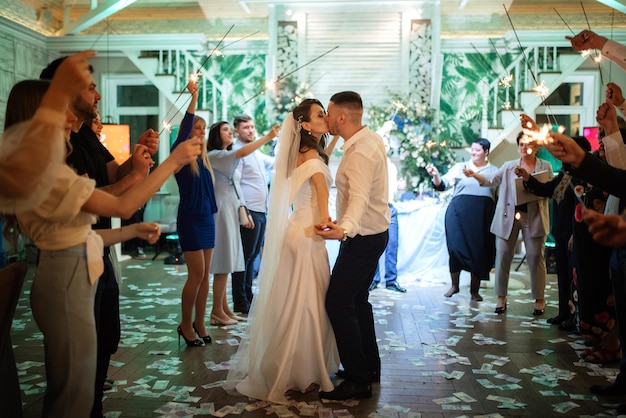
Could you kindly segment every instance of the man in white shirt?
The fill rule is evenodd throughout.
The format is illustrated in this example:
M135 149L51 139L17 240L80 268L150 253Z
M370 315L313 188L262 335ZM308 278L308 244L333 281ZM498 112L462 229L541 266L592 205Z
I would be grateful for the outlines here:
M326 239L336 239L342 241L338 256L333 269L326 298L326 308L334 331L345 380L331 392L320 392L320 398L336 400L371 397L371 382L380 382L380 358L377 346L372 308L368 300L368 290L377 268L378 260L387 245L390 214L388 203L388 175L386 151L381 137L362 124L363 107L360 94L346 90L332 96L329 104L327 117L330 133L344 138L342 149L345 153L338 168L335 181L337 190L337 223L316 224L316 233Z
M252 291L252 285L254 277L254 264L261 251L266 224L268 185L266 174L273 166L274 162L273 158L259 151L256 151L241 159L237 168L241 174L240 186L242 193L241 199L248 209L253 221L246 225L241 225L241 237L244 254L245 272L236 272L232 274L232 291L234 311L247 314L249 311L253 296ZM237 136L237 141L233 147L236 149L254 141L256 132L253 119L248 115L239 115L234 120L234 131Z

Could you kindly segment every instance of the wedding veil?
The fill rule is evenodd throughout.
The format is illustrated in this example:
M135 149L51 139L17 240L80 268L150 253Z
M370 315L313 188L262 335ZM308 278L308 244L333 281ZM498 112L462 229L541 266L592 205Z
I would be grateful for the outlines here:
M246 377L250 368L258 368L260 357L255 354L261 355L269 344L272 332L264 332L264 328L274 326L263 322L263 316L278 268L288 220L296 190L292 190L291 176L296 166L296 161L300 145L300 123L294 119L293 113L289 113L282 124L276 149L276 159L270 187L269 205L266 229L265 242L258 279L258 291L254 297L249 314L246 328L242 336L238 350L231 358L230 370L223 388L229 392L233 392L237 383ZM254 345L249 344L252 338Z

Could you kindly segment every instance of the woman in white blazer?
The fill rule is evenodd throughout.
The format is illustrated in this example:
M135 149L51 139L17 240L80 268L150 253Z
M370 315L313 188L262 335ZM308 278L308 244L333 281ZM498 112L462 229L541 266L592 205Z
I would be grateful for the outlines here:
M533 315L543 315L545 308L544 294L546 279L546 267L544 255L545 240L549 230L549 211L547 198L541 198L516 206L516 194L515 179L519 177L517 173L519 168L523 168L531 174L544 171L548 171L548 178L552 178L553 174L551 166L547 161L537 158L536 153L539 148L538 143L529 141L521 131L517 138L518 149L521 158L505 162L495 174L482 176L470 170L465 171L466 175L475 178L483 186L499 186L499 196L490 230L496 237L496 270L495 293L498 298L495 311L499 314L505 312L507 307L506 299L508 286L510 269L520 229L525 244L526 256L530 272L531 284L531 293L535 300Z

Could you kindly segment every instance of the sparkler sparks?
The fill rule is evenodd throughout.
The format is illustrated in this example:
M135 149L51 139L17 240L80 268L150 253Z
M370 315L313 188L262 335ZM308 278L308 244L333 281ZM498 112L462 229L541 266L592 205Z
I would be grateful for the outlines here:
M539 96L543 98L547 97L549 92L549 88L546 86L544 81L542 79L541 83L537 84L533 89Z
M505 88L507 88L511 87L513 79L513 74L510 74L510 73L505 76L499 81L499 85Z

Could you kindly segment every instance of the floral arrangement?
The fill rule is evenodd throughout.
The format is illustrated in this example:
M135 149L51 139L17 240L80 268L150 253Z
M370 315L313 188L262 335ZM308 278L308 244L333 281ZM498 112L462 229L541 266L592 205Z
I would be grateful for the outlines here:
M426 172L425 166L432 163L441 173L445 173L456 161L452 147L460 145L457 140L446 138L441 138L435 122L435 110L428 108L409 95L403 96L398 93L390 93L390 105L381 107L377 106L370 106L368 113L369 124L373 130L381 130L383 135L389 136L391 147L390 156L397 156L401 166L400 173L410 189L432 190L431 176Z

